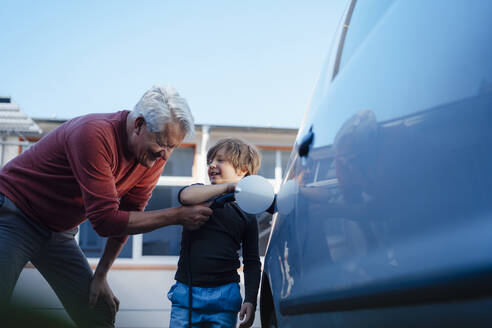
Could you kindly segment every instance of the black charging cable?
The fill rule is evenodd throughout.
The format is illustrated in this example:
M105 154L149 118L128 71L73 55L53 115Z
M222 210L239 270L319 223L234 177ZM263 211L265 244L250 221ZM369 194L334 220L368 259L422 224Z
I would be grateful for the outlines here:
M187 264L187 276L189 292L188 298L188 302L189 326L191 328L192 326L192 282L191 261L191 248L192 230L188 231L187 250L188 263Z
M188 233L188 240L186 241L188 262L187 265L187 276L189 293L188 298L188 315L189 327L192 328L192 307L193 303L192 290L192 281L191 258L191 243L193 231L189 230ZM235 200L234 193L230 193L217 197L213 200L211 206L210 206L212 210L216 208L223 208L226 203L230 202Z

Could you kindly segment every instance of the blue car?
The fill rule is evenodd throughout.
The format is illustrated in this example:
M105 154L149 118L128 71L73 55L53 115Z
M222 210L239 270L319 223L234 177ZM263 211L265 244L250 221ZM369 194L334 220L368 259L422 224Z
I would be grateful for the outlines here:
M353 0L348 6L331 53L322 70L291 155L277 203L278 212L274 215L264 265L260 301L261 321L265 327L492 327L492 0Z

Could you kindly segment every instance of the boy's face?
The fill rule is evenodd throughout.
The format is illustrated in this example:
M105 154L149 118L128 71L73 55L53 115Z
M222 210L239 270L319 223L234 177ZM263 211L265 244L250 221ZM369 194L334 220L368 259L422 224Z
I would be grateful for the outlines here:
M240 170L236 170L233 166L229 161L227 155L222 147L215 155L208 167L208 174L211 184L220 184L236 182L240 180L246 175L247 171Z

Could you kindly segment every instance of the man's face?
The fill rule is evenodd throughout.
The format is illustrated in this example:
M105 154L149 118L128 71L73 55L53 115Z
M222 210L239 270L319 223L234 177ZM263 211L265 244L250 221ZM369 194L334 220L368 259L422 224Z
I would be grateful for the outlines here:
M229 161L224 149L220 149L209 164L208 169L208 174L211 184L222 184L226 183L237 182L245 176L246 171L236 170L233 166Z
M185 132L183 131L178 123L170 122L166 124L162 132L152 132L148 131L147 125L142 118L138 118L137 120L135 132L136 136L135 149L135 155L139 163L144 166L149 168L153 166L157 159L161 158L165 161L170 157L173 150L181 144L185 136ZM143 122L138 123L138 120L142 120Z

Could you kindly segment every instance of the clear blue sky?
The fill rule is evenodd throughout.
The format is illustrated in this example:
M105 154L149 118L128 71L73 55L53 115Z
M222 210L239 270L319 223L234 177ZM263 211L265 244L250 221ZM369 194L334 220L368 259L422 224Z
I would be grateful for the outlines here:
M47 1L3 0L0 5L0 96L11 96L27 115L37 118L70 118L92 112L109 112L121 109L131 109L145 90L156 84L172 84L188 101L197 123L204 124L298 127L322 65L330 49L333 35L348 0L290 1L90 1Z

